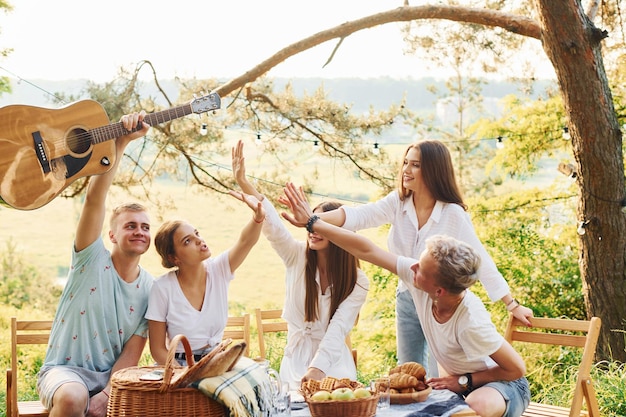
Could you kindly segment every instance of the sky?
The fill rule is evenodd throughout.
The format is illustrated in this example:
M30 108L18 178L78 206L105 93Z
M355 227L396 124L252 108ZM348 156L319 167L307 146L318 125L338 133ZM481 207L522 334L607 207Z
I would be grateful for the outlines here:
M29 80L37 79L56 80L83 78L98 82L111 81L122 67L134 69L137 63L148 59L154 66L159 78L187 77L228 79L241 75L278 51L296 41L345 22L401 6L403 0L239 0L218 1L204 0L117 0L99 1L77 0L8 0L14 9L6 14L0 13L0 49L12 47L13 51L7 58L0 57L0 75ZM323 68L337 41L330 41L290 58L270 71L268 75L274 77L318 77L329 78L350 77L373 78L379 77L412 78L428 75L423 65L417 58L403 54L403 43L399 24L391 23L355 33L347 38L330 64ZM141 77L151 78L152 74L145 66Z
M205 78L238 76L291 43L344 22L400 6L402 0L318 0L307 2L296 0L231 0L225 1L195 0L113 0L103 1L67 0L8 0L14 6L11 12L0 15L0 47L14 50L7 59L0 58L1 74L11 76L9 71L24 79L48 79L55 80L86 78L99 82L112 80L121 66L133 68L143 60L151 61L161 79L177 76ZM322 68L335 45L332 40L298 57L290 58L269 73L276 77L344 77L357 76L366 78L383 76L400 77L415 75L419 61L402 55L402 42L399 25L390 24L359 32L345 40L340 51L328 67ZM151 75L146 68L146 78Z

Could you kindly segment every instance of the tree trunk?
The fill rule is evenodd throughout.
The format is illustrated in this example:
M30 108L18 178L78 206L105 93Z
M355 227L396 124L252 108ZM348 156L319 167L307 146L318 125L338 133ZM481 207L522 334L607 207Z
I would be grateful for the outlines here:
M626 219L623 210L625 195L624 170L622 148L622 137L604 67L601 52L601 41L606 35L586 17L579 1L575 0L537 0L543 47L555 68L569 121L563 121L570 130L574 155L578 168L577 183L579 190L578 214L577 225L583 224L585 232L579 239L579 261L588 315L602 317L602 329L598 351L599 359L612 359L626 362L625 332L626 308Z

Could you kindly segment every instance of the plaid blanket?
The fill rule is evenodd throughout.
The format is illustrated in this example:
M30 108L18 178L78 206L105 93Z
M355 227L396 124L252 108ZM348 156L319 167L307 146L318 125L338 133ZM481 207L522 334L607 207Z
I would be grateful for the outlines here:
M232 370L221 375L202 379L191 384L191 386L198 388L202 393L226 406L230 411L231 417L252 417L262 415L267 408L264 398L270 398L270 382L266 371L258 364L249 358L242 356Z

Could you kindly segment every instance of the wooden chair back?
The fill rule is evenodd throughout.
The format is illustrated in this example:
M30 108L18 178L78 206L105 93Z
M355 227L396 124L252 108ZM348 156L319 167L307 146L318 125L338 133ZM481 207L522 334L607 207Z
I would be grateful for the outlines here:
M48 412L41 403L40 401L18 401L18 356L22 345L47 345L48 343L53 322L52 320L45 321L39 320L19 320L15 317L11 317L11 348L10 367L7 371L6 378L7 383L6 400L6 416L11 417L25 416L32 417L41 417L48 416Z
M244 351L244 355L249 357L250 341L250 313L245 313L241 316L229 316L227 322L223 337L224 339L229 338L233 339L233 341L242 341L246 342L246 347Z
M258 333L258 342L259 344L260 358L265 359L267 354L265 340L265 333L272 333L283 332L286 334L288 327L287 322L282 317L282 309L262 310L256 307L255 311L255 315Z
M288 328L287 323L282 317L282 309L277 309L263 310L259 308L255 308L255 314L258 333L258 338L260 354L260 358L265 359L267 354L265 340L265 334L275 332L285 332L286 334ZM346 338L346 345L350 348L355 364L357 364L357 350L352 347L350 336L349 333Z
M598 405L590 373L594 358L601 326L601 319L595 316L589 320L576 320L560 318L531 318L532 327L528 328L511 315L505 333L506 340L510 342L521 342L583 348L572 402L570 407L560 407L532 402L523 415L528 417L543 416L561 416L578 417L582 416L599 417ZM583 410L583 398L585 400L587 411Z

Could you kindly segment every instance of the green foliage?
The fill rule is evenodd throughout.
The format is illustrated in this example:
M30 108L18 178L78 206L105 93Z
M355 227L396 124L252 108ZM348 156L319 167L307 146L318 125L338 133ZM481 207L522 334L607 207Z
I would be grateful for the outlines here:
M594 365L591 373L596 389L601 415L608 416L626 416L626 364L614 362L601 362Z
M471 202L470 208L477 233L501 272L511 287L513 295L523 304L533 309L535 315L553 317L564 316L581 319L586 318L580 274L578 269L575 236L575 229L570 222L558 223L559 217L548 212L547 208L559 203L554 209L560 216L572 209L567 207L570 199L564 196L553 196L554 189L529 190L486 200ZM529 204L530 202L545 200L545 205Z
M537 172L540 158L571 155L570 143L562 138L563 129L567 124L561 96L552 93L548 98L532 101L512 95L502 100L504 109L501 117L496 120L483 119L473 125L468 129L468 133L479 138L489 137L493 138L502 137L504 147L496 152L495 156L486 167L486 171L496 170L504 175L523 178L527 175Z
M398 279L394 274L375 266L364 264L363 268L370 280L370 288L366 302L361 311L358 324L351 334L353 346L358 350L358 378L361 382L366 383L381 374L388 373L389 369L397 364L396 348L395 305L395 296Z
M38 308L45 311L53 312L60 293L60 288L56 287L54 283L41 277L39 271L32 266L27 264L17 251L16 244L10 240L6 242L6 248L0 256L0 303L18 308L28 306Z

